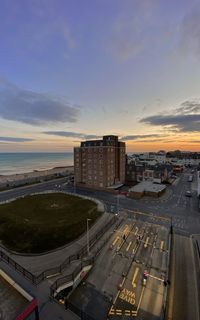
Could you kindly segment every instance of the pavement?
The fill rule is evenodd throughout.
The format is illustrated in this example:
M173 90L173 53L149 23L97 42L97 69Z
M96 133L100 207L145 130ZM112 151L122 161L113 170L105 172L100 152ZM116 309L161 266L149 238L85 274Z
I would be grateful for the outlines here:
M167 187L167 193L164 198L154 199L139 199L141 200L129 199L122 195L118 197L110 193L105 192L79 188L74 189L74 187L65 184L66 179L59 179L60 186L60 190L76 193L96 198L104 202L107 209L108 215L113 216L112 211L127 215L127 219L131 218L136 224L132 231L134 232L136 227L140 230L150 228L150 237L145 233L144 242L149 237L148 242L155 241L155 230L168 230L171 224L175 234L174 238L172 266L172 270L169 276L171 282L168 299L169 315L168 319L175 319L199 320L198 300L199 280L195 275L200 275L199 270L199 261L197 258L197 252L193 245L192 235L200 236L200 212L198 206L198 201L196 191L196 180L195 173L193 182L188 182L188 176L191 170L186 170L183 174L179 174L179 176L175 183ZM138 319L161 319L160 314L163 312L160 307L164 297L163 287L149 278L144 290L141 282L142 272L148 268L148 272L153 275L160 276L159 270L163 270L167 275L166 264L167 254L160 254L159 250L155 250L151 258L151 251L149 247L144 248L144 243L141 242L135 257L145 264L140 264L135 260L130 264L130 258L125 258L126 254L128 257L126 242L121 247L123 257L117 254L114 258L114 266L111 268L110 261L107 254L104 258L101 254L99 258L101 262L98 271L95 277L97 284L89 282L87 292L90 292L91 286L94 285L92 293L98 298L96 303L101 303L102 297L106 297L104 303L105 307L104 312L110 307L111 300L115 295L117 290L116 282L121 276L120 274L121 268L130 267L130 277L127 275L125 284L128 291L132 291L128 295L136 301L135 306L131 309L123 309L132 312L137 311L137 307L140 301L140 307L138 310ZM19 276L16 272L3 262L0 262L0 266L12 274L23 285L28 289L35 293L40 302L40 311L41 319L77 319L77 317L68 310L49 299L49 291L50 279L44 282L37 288L31 286L29 282ZM6 192L0 192L0 202L35 192L50 190L57 190L58 180L36 185L14 189ZM103 271L109 271L109 265L112 271L113 282L104 281ZM134 274L138 281L136 291L131 285ZM124 307L127 302L127 291L123 292L124 302ZM192 193L192 197L186 197L184 193L189 189ZM128 240L132 241L130 248L134 245L134 238L130 234ZM34 269L33 263L36 261L34 257L30 264L30 268ZM155 244L161 247L161 240L167 243L166 239L162 239L160 234L160 244ZM149 253L152 265L149 266L148 261ZM51 258L46 265L51 266ZM85 295L85 301L90 298ZM115 254L112 249L110 255ZM120 317L116 313L112 316ZM40 265L40 257L37 264ZM111 290L112 284L115 289ZM115 310L122 310L121 306L120 308ZM167 253L167 247L164 246ZM123 319L122 314L120 319Z
M74 254L84 246L85 246L87 241L85 234L77 240L61 248L46 254L34 255L22 255L7 251L7 250L1 247L2 252L3 251L18 263L33 274L38 275L42 273L42 272L51 268L57 267L65 261L70 256ZM111 220L113 216L108 213L104 213L91 228L89 232L89 236L91 237L94 235L102 228Z
M83 285L79 286L72 294L69 299L70 303L82 309L91 317L96 320L110 319L116 319L125 317L128 320L133 318L138 319L150 319L146 315L151 313L151 319L156 319L162 317L162 307L164 302L166 289L163 284L164 279L166 279L167 275L169 255L168 251L169 241L169 230L163 227L145 222L137 221L128 217L119 229L117 229L110 240L102 251L92 270ZM148 275L145 287L143 284L143 275L146 270ZM157 301L156 306L152 301Z

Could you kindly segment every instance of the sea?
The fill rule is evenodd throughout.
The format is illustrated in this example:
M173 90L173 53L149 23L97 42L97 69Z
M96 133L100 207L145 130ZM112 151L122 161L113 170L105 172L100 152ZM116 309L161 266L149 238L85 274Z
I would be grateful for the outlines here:
M69 166L73 165L73 155L72 151L67 153L0 153L0 175L9 175L19 173L25 173L30 172L34 170L42 170L51 169L57 167L62 167Z

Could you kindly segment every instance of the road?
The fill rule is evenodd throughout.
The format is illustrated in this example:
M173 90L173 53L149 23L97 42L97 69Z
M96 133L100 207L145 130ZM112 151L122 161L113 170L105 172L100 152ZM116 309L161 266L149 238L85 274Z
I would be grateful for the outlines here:
M175 185L169 186L168 187L170 195L167 199L163 198L159 199L142 199L138 200L130 199L121 194L119 197L119 209L137 210L142 212L151 213L156 215L172 217L172 222L174 229L191 234L199 233L200 227L200 213L198 207L198 200L194 190L192 190L193 183L187 182L189 173L187 172L182 174ZM115 206L115 211L117 211L117 202L118 204L117 196L103 191L98 191L80 188L76 187L76 189L72 186L66 185L66 178L61 179L31 186L13 189L8 191L0 192L0 202L2 201L36 192L40 192L48 190L62 190L76 193L96 198L103 201L106 205L109 212L111 206ZM191 190L193 195L191 198L185 196L185 190ZM56 187L59 183L60 188Z
M124 317L128 320L133 319L157 319L162 316L162 308L164 296L166 289L163 284L163 279L166 279L168 266L168 258L169 230L164 227L128 218L124 222L119 229L117 229L110 240L104 248L97 260L84 285L79 287L70 297L70 302L81 308L96 320L107 319L107 315L113 320ZM145 287L143 284L143 275L145 271L149 273ZM157 301L156 306L152 301Z
M197 294L197 280L198 282L197 276L194 255L191 238L186 237L178 235L174 235L174 244L172 262L171 280L170 297L170 307L168 312L167 319L180 320L178 319L187 320L195 320L199 319L199 302ZM175 301L175 303L172 302Z
M136 222L143 224L143 216L139 212L151 214L148 222L159 224L159 220L155 217L162 217L162 223L163 227L169 227L169 223L172 223L175 234L174 241L173 271L170 275L171 286L170 287L169 319L189 319L194 320L198 319L197 306L198 307L196 281L195 277L198 266L194 263L193 248L191 244L190 234L200 234L200 213L198 207L198 200L196 196L195 186L196 180L193 182L188 182L188 176L191 172L187 171L180 175L174 184L168 187L168 196L164 196L159 199L146 198L138 200L130 199L121 194L117 200L117 196L103 191L97 191L78 188L74 190L73 186L66 185L65 178L40 184L15 189L0 193L0 201L4 201L36 192L40 192L48 190L60 190L72 192L96 198L104 201L109 213L114 205L114 211L125 212L134 211L139 213L132 216L133 219L137 217L140 221ZM161 295L158 294L159 290L155 289L155 283L150 279L148 286L143 293L141 301L139 315L151 319L150 314L158 315L160 311L159 308L160 303L153 303L153 299L158 299ZM165 266L165 262L163 253L160 258L158 249L152 257L152 262L154 269L149 272L156 272L156 264L159 271ZM132 276L136 271L138 280L144 270L140 266L135 260L132 265ZM147 264L146 256L142 244L138 249L136 256L138 260L144 259L144 264ZM189 189L192 193L192 197L186 197L184 193ZM118 254L113 260L118 262L120 269L119 256ZM130 248L135 244L134 239L130 238L129 244L132 241ZM153 235L150 235L148 242L157 240L152 239ZM124 243L122 249L122 255L126 251ZM155 297L152 292L157 290L157 294ZM108 265L105 257L104 267ZM100 271L97 279L101 280ZM148 312L150 307L152 308L151 313ZM146 251L150 250L147 244ZM148 240L146 235L144 241ZM113 273L117 276L117 271ZM137 304L139 302L137 294ZM138 225L139 230L142 227ZM138 285L137 290L141 287ZM165 223L165 218L168 218ZM114 292L109 294L114 295Z

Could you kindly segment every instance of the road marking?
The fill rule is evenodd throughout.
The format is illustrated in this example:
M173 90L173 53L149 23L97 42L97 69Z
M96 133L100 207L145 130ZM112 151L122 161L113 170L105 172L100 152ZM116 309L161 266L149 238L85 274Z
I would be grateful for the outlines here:
M113 302L112 308L114 304L115 304L118 297L120 293L120 290L118 290L118 292ZM122 281L121 285L122 287L126 279L125 276Z
M116 311L115 309L116 313L122 313L122 310L120 309L116 309Z
M132 253L135 254L136 250L137 250L138 246L136 243L133 249Z
M131 240L126 249L126 251L129 251L130 247L132 243L132 242Z
M120 294L119 297L120 299L125 301L132 305L135 305L135 293L125 288L124 288Z
M125 310L124 309L125 313L130 313L132 311L130 310Z
M128 316L137 316L137 311L135 310L127 310L117 309L111 308L111 309L108 314L109 315L118 315L123 316L121 315Z
M136 286L135 280L136 280L138 273L139 269L140 268L136 267L132 280L132 285L134 289Z
M137 226L136 228L135 235L137 235L139 229L138 228Z
M146 248L148 244L149 238L150 237L147 237L145 243L144 244L144 248Z
M142 290L139 301L136 312L136 316L140 307L143 296L145 287L143 286Z
M117 243L120 238L118 235L114 241L113 240L112 246L113 246Z
M161 241L160 246L160 251L163 251L164 241Z
M109 312L109 316L110 314L113 315L115 314L115 310L113 308L112 306Z

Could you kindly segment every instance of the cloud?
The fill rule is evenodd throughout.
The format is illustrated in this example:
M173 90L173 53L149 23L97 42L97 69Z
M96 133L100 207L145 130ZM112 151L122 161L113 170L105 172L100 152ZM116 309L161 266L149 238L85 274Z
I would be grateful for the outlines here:
M199 59L200 55L200 22L199 24L200 18L200 4L198 3L197 5L193 7L193 9L184 16L179 27L180 35L180 48L179 48L182 53L189 55L194 55L198 57Z
M136 140L148 138L154 138L161 137L164 135L158 134L145 134L147 135L143 134L145 135L130 135L121 137L120 140L128 141L130 140L134 141L132 140ZM145 141L147 142L147 140L142 140Z
M181 107L172 110L171 113L167 114L160 114L147 117L141 119L140 122L155 126L162 126L177 130L177 132L199 132L200 130L200 102L197 101L199 100L194 100L190 101L186 101L181 104Z
M52 135L57 136L74 138L85 139L98 139L103 137L101 136L99 136L91 134L87 134L74 132L62 131L44 131L43 133L48 135Z
M80 108L71 104L63 99L64 98L49 96L51 95L36 92L20 88L9 82L1 79L0 82L0 117L4 119L9 120L21 122L33 125L40 125L44 124L62 122L62 123L69 122L76 122L79 114Z
M34 141L34 139L28 138L23 138L9 137L0 137L0 141L3 142L21 142Z
M110 52L120 61L125 61L131 58L135 57L143 51L148 45L150 41L148 31L152 26L155 22L154 13L155 9L160 2L156 0L139 0L131 1L133 0L128 0L124 2L119 14L116 18L112 24L112 30L108 47Z
M174 110L178 114L195 114L200 113L200 101L196 99L196 100L189 101L189 100L186 101L181 104L181 107L180 107Z

